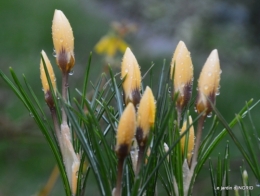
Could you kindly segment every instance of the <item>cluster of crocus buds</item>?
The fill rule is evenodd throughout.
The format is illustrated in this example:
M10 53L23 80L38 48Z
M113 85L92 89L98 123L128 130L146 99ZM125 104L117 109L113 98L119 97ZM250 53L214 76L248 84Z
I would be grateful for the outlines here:
M206 116L210 117L213 109L212 105L214 105L216 101L216 97L219 93L219 86L221 70L220 67L218 53L216 49L214 49L209 56L204 66L203 67L198 80L198 85L197 89L198 91L197 98L195 104L195 109L200 115L196 136L196 141L194 138L194 130L193 126L190 126L189 131L181 140L181 146L183 155L186 151L188 153L184 155L185 159L187 156L187 161L184 162L184 167L183 174L184 172L186 177L184 180L184 191L186 195L189 188L189 184L194 171L195 167L197 163L198 154L201 138L203 126ZM188 104L191 98L193 82L193 67L190 55L190 53L184 43L185 42L180 41L177 46L172 59L170 77L173 81L173 85L174 89L173 98L176 98L175 101L178 114L178 126L180 126L180 122L183 111L185 107L188 107ZM187 130L187 122L188 121L184 122L181 130L181 134ZM189 125L193 125L191 117L189 118ZM188 139L185 138L188 136Z
M67 117L63 108L62 109L62 123L60 126L57 117L56 110L60 108L55 107L54 101L53 97L57 95L52 95L46 75L42 60L41 58L40 67L41 79L46 102L50 109L52 114L56 136L61 152L71 189L72 195L76 195L78 172L80 163L79 158L74 149L72 143L70 128L67 123ZM52 32L53 40L56 56L56 62L62 72L62 96L65 102L67 99L67 85L68 75L75 63L74 54L74 38L73 34L72 29L68 20L61 10L55 10L52 26ZM43 50L41 53L49 74L52 86L55 94L56 94L56 81L54 73L50 62L47 56Z
M123 161L130 151L135 135L139 148L137 166L134 165L136 175L138 175L142 162L145 162L144 158L144 154L146 146L146 142L150 131L153 128L155 119L155 109L156 111L155 100L152 91L149 87L146 87L142 97L140 93L141 79L141 75L139 66L135 57L129 48L127 48L124 55L122 62L121 71L121 76L124 81L123 82L124 100L126 107L120 119L117 132L117 141L115 150L118 157L118 169L117 186L115 190L115 195L117 196L121 195L121 185L122 173Z
M190 54L184 42L180 41L177 46L172 59L170 76L173 81L174 90L174 94L178 93L176 101L176 106L178 110L182 111L184 107L186 107L191 97L193 81L193 67L191 59ZM216 49L211 52L201 72L198 82L198 94L196 104L196 110L198 113L205 112L204 115L208 115L211 113L212 109L210 105L209 100L215 105L215 98L219 93L219 86L221 70L220 68L218 54Z

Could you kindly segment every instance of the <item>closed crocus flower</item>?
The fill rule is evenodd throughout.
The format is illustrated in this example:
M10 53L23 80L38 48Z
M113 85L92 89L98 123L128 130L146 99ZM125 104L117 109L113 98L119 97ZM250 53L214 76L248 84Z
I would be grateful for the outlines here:
M117 141L115 150L119 158L124 158L129 153L133 138L134 138L134 136L136 128L136 118L135 109L132 103L129 103L125 109L121 117L118 125L117 136Z
M139 145L141 146L145 145L146 140L149 134L150 130L154 125L155 117L155 112L156 108L155 104L155 100L151 89L147 86L143 95L141 99L140 104L138 109L137 118L137 125L136 138L138 142Z
M189 101L191 97L193 80L193 67L190 55L190 53L187 48L184 42L180 41L177 46L175 51L173 57L171 64L171 70L170 75L171 73L171 79L173 79L174 93L174 94L178 93L178 98L177 96L176 104L178 109L181 110L186 106Z
M54 101L52 96L51 93L47 78L43 64L42 58L40 61L40 76L44 93L45 96L45 100L49 107L52 108L54 107ZM42 49L41 54L42 56L46 65L50 78L54 91L56 91L56 80L54 72L51 64L45 52Z
M192 125L189 129L188 145L187 148L187 160L189 164L190 164L194 148L194 128ZM181 141L181 145L182 153L184 153L185 144L186 136L186 135L182 137ZM186 120L183 124L183 126L180 133L181 134L188 128L187 126L187 122ZM193 124L192 123L192 119L190 115L189 117L189 125Z
M205 111L204 115L208 115L212 112L212 108L208 100L209 99L214 105L215 103L216 97L219 93L219 88L220 76L221 72L218 54L218 52L216 49L212 51L204 65L199 77L198 84L198 94L196 102L196 109L198 113Z
M137 61L131 50L128 48L127 48L123 57L121 69L121 76L122 78L126 77L124 83L123 81L124 99L125 104L127 104L131 101L134 105L135 106L140 103L141 94L140 96L141 76L140 69Z
M74 54L74 38L72 29L68 20L61 10L55 10L54 15L52 26L52 34L55 52L56 52L56 61L63 73L69 73L70 71L73 67L75 63Z

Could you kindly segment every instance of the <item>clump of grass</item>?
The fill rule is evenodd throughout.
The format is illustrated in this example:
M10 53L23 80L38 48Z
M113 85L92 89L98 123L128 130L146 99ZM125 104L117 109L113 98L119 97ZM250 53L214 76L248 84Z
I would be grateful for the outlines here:
M12 68L10 70L13 82L0 70L0 75L34 117L36 123L46 138L56 159L64 186L65 195L86 195L88 190L86 188L91 170L94 174L100 195L158 195L158 182L162 183L166 195L192 195L193 188L196 178L210 154L224 137L228 133L244 157L256 178L260 179L260 168L257 161L257 152L250 141L250 134L258 137L256 132L247 132L243 123L243 118L248 115L253 128L255 129L249 113L258 103L253 104L251 99L238 113L235 119L228 124L215 106L216 97L219 93L220 69L218 54L217 50L213 50L209 56L201 72L198 82L198 92L195 105L192 101L193 73L193 67L190 54L184 42L180 41L174 53L170 67L170 78L166 77L166 62L164 61L158 85L158 94L154 96L153 90L141 80L141 72L136 58L131 50L127 48L123 57L121 69L121 77L115 76L109 66L109 79L102 73L96 84L92 84L93 92L91 99L86 96L91 64L91 54L87 65L82 90L76 89L76 97L72 96L69 90L69 75L75 63L74 50L74 39L72 29L68 20L61 11L55 10L52 29L54 47L56 52L56 62L61 71L62 77L61 94L56 86L56 79L49 60L45 52L41 52L40 72L44 93L45 100L50 110L51 120L43 111L44 104L40 103L24 75L25 87L21 84ZM218 161L218 169L225 172L219 172L216 179L211 160L209 164L213 194L217 196L221 193L213 190L216 185L229 185L229 146L227 145L225 152L224 166L222 167L220 157ZM245 148L240 143L231 128L238 123L245 140ZM212 121L212 125L207 132L206 138L202 138L203 126L207 116L211 117L214 112L215 117L207 119ZM241 173L244 186L248 185L248 176L244 167ZM198 115L191 117L190 109L195 106ZM223 130L217 134L216 129L219 122L223 124ZM169 94L170 87L173 86L173 93ZM147 86L143 92L141 86Z

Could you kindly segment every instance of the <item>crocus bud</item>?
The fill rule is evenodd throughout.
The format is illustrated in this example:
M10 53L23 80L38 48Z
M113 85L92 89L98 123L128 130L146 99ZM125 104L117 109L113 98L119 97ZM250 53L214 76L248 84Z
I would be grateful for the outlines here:
M46 102L50 108L51 110L54 106L54 102L50 89L47 78L43 64L42 58L41 57L40 64L40 76L42 84ZM41 53L47 68L50 78L54 91L55 93L56 89L56 80L54 72L51 64L45 52L42 49Z
M175 51L173 57L171 64L171 70L170 75L173 80L174 91L174 94L178 93L178 96L176 102L176 106L181 110L186 106L189 101L191 97L193 80L193 67L190 55L190 53L187 48L183 41L180 41L177 46Z
M147 138L149 134L150 130L154 125L155 117L155 109L156 111L155 100L153 94L150 88L147 86L144 93L142 98L141 99L140 104L138 109L137 118L137 123L136 138L139 146L144 146Z
M219 93L219 88L220 76L221 72L218 54L217 50L216 49L212 51L204 65L199 77L198 84L198 94L196 102L196 109L198 113L204 112L205 111L204 115L208 115L211 113L212 109L209 100L214 104L215 104L216 95L220 94Z
M124 101L126 105L130 102L132 102L134 105L135 106L140 103L141 94L140 96L141 76L140 69L137 61L131 50L128 48L127 48L123 57L121 68L121 76L122 78L126 77L123 83L124 99Z
M63 73L69 73L70 71L73 67L75 63L74 54L74 38L73 34L72 29L68 20L61 10L55 10L54 15L52 26L52 34L54 46L56 54L56 61L60 69L61 69Z
M130 150L131 145L133 140L136 128L136 118L135 109L132 103L129 103L125 109L121 117L118 125L117 136L117 141L115 150L119 158L123 158L127 156Z
M192 156L194 148L194 128L192 125L189 129L189 133L187 151L187 160L189 164L190 164L190 163ZM185 144L186 136L186 135L182 137L181 141L181 145L182 153L184 153ZM187 126L187 122L186 120L183 124L183 126L180 133L181 135L185 130L186 132ZM193 124L192 123L192 119L190 115L189 117L189 125Z

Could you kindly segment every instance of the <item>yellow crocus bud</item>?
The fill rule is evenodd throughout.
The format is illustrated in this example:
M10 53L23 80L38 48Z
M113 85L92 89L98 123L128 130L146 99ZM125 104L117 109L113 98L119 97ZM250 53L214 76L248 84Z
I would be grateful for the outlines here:
M190 164L190 163L192 156L194 148L194 128L192 125L189 129L189 133L187 154L187 160L189 164ZM185 143L186 135L182 137L181 141L181 145L182 153L184 153ZM187 122L186 120L183 124L183 126L180 133L181 135L185 130L186 132L187 126ZM190 115L189 117L189 125L193 124L192 123L192 119Z
M141 99L140 104L138 109L137 118L137 123L136 138L139 145L140 146L144 146L147 138L149 134L151 127L155 126L154 125L155 117L155 112L156 108L155 104L155 100L151 89L147 86L144 93L142 98Z
M205 110L204 116L206 115L210 115L212 108L208 99L214 104L215 104L216 95L220 94L219 93L219 88L220 76L221 72L218 54L218 52L216 49L212 51L204 65L199 77L198 84L198 94L196 102L196 109L198 113L204 112Z
M128 48L127 48L123 57L121 68L121 76L123 79L126 75L125 81L123 83L124 97L124 101L126 105L130 102L132 102L134 105L135 106L140 103L141 94L140 96L141 76L140 69L137 61L131 50Z
M75 63L74 52L74 38L72 29L68 20L61 10L55 10L53 19L52 28L52 34L54 46L56 54L56 61L59 67L62 71L64 73L69 73L70 71L73 67Z
M171 69L170 76L172 80L173 78L174 94L178 92L178 96L176 102L176 106L181 110L186 106L189 101L191 97L193 80L193 67L190 55L190 53L187 48L184 42L180 41L177 46L175 51L173 57L171 64Z
M131 145L133 140L136 128L136 118L135 109L132 103L129 103L125 109L121 117L118 125L117 136L117 141L115 150L119 158L123 158L127 156L130 150Z
M52 96L51 93L47 78L44 68L42 59L41 57L40 64L40 76L42 84L45 97L45 100L48 105L51 109L54 107L54 101ZM45 52L42 49L41 53L47 68L51 81L54 91L55 93L56 89L56 80L54 72L51 64Z

